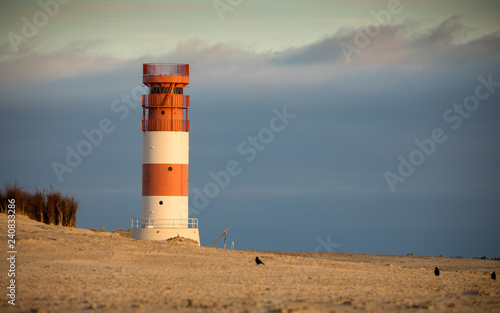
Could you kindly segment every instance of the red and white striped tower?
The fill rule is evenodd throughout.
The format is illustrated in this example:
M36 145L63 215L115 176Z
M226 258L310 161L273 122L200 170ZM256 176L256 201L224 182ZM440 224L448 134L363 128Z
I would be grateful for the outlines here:
M189 147L189 127L188 112L190 101L189 95L184 95L183 88L189 84L189 64L180 64L156 63L152 64L143 64L143 82L149 89L149 93L143 96L143 119L142 123L143 137L142 193L142 218L132 220L132 238L151 240L165 240L173 237L180 236L199 241L198 223L196 219L188 217L188 185Z

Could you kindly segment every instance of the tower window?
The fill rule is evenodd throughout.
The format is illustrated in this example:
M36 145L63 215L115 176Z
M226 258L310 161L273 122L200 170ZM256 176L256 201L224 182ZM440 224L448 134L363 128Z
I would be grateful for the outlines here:
M159 204L162 205L163 205L163 201L159 201Z
M149 93L152 94L166 94L168 91L169 87L149 87ZM175 87L171 90L171 94L183 94L183 88L181 87Z
M168 167L168 171L172 171L172 167Z

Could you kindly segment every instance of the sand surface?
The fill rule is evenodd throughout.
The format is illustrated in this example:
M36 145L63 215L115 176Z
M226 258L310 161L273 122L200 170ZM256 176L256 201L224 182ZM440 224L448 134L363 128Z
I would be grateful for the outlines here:
M17 215L16 232L16 307L7 303L7 293L9 261L4 256L0 262L2 295L1 312L398 312L500 312L500 281L489 278L492 271L500 272L500 261L436 257L369 255L334 252L281 252L230 250L194 246L185 244L136 240L107 232L94 232L89 230L47 225ZM7 216L0 213L0 232L7 235ZM3 256L7 255L7 237L3 234ZM259 256L266 266L255 265L255 256ZM441 275L437 278L433 272L435 265L441 269Z

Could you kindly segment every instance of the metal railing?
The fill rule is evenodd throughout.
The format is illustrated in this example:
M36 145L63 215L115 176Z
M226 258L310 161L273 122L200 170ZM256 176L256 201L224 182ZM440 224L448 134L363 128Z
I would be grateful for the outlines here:
M185 76L189 76L189 64L164 63L148 63L143 65L143 75L168 75Z
M149 94L145 95L142 95L142 107L153 107L160 106L173 107L177 107L188 108L190 104L190 99L189 95L181 95L173 94L175 95L157 94Z
M190 124L189 125L189 120L163 120L157 119L143 118L142 125L143 131L179 131L188 132Z
M132 228L147 228L180 229L198 229L198 218L178 219L161 219L139 218L133 218L132 221Z

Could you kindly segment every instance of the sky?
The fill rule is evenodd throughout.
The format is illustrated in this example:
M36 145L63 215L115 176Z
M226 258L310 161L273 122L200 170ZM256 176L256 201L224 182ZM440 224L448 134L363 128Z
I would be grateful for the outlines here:
M0 184L16 182L30 189L52 187L78 199L77 228L130 228L132 219L141 216L141 117L142 63L190 63L190 84L184 92L190 95L190 216L199 219L201 245L210 246L228 226L228 242L234 241L236 249L269 250L332 251L380 254L405 254L500 258L500 3L493 1L428 1L424 0L318 1L208 0L196 1L91 1L45 0L3 2L0 6ZM99 134L90 145L85 134ZM53 164L65 165L67 170L57 171ZM238 171L227 170L237 164Z

